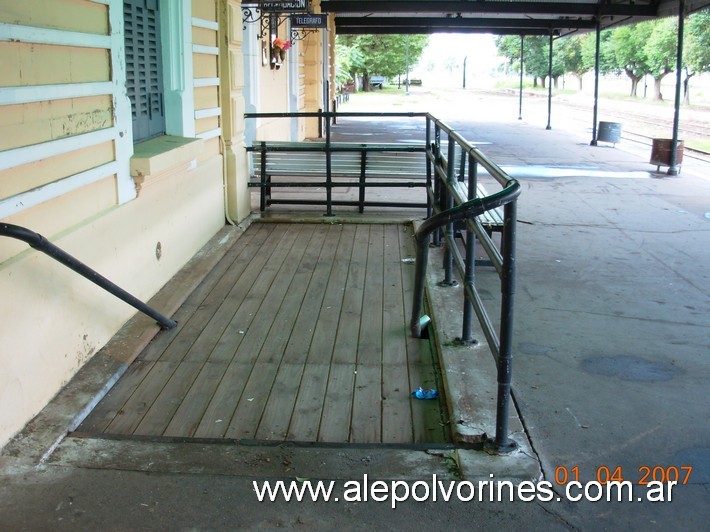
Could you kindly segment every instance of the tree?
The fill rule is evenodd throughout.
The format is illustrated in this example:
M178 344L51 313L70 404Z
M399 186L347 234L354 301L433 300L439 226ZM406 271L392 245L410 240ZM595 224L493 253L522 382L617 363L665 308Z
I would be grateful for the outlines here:
M545 80L547 76L549 68L549 38L538 36L527 36L524 40L524 71L533 76L534 87L538 87L538 78L542 79L542 87L545 88ZM498 54L507 59L510 66L519 71L520 67L519 63L520 49L520 36L510 36L496 37L496 45L498 50Z
M582 90L582 75L594 67L594 55L592 55L591 64L588 57L583 52L585 41L591 40L594 44L595 37L587 34L582 36L575 36L563 38L559 43L557 53L561 60L564 73L570 73L578 78L579 86L579 90Z
M638 24L623 26L615 29L612 33L611 44L613 49L616 67L627 74L632 83L631 87L630 96L636 97L638 85L645 75L650 73L648 60L645 49L645 45L650 37L653 28L651 24L647 22L638 23Z
M342 42L342 37L336 34L335 57L335 72L336 82L339 86L343 86L354 80L360 67L363 63L364 59L360 50L356 47L349 46Z
M710 32L706 29L710 27L710 8L705 10L695 13L689 17L685 26L684 62L685 78L683 81L684 103L689 105L689 81L691 77L701 73L710 71Z
M667 18L643 24L650 24L652 28L650 36L646 42L644 48L645 55L646 55L649 72L654 77L654 100L663 100L661 92L661 83L663 78L674 70L676 64L677 50L677 40L678 26L677 19L673 18Z
M600 74L619 73L621 70L616 61L613 44L613 30L605 30L600 33L600 49L599 68ZM588 34L582 39L581 46L581 52L584 65L588 65L588 70L593 70L595 66L596 44L596 38L594 34Z
M347 54L350 59L352 77L360 75L363 77L363 87L366 91L370 89L369 80L371 75L381 75L389 78L393 78L406 72L407 62L407 40L408 42L408 57L410 66L416 64L428 42L428 36L422 35L362 35L354 36L344 35L338 42L342 45L340 49L336 47L336 53Z

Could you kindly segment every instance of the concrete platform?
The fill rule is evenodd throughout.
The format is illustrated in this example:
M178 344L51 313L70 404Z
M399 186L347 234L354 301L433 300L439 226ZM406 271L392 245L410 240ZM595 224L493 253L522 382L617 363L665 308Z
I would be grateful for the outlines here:
M113 461L118 467L104 468L121 450L120 442L110 441L105 448L56 448L56 435L86 414L53 404L29 426L24 438L2 449L0 491L0 522L8 529L146 528L359 528L397 529L405 525L437 529L493 526L507 531L525 526L550 529L702 529L710 519L710 425L707 412L710 340L710 170L706 163L686 160L679 177L656 174L647 162L651 147L621 144L614 147L589 147L589 127L563 118L559 107L551 131L545 131L544 103L526 102L525 120L517 121L517 99L470 92L429 93L423 90L405 99L387 101L386 109L406 109L417 104L449 121L503 165L540 168L552 167L563 171L520 173L523 191L519 204L518 278L513 375L514 396L533 458L540 460L542 475L555 486L555 498L549 502L403 502L394 513L388 503L272 503L256 507L252 481L271 477L292 479L322 468L323 477L361 479L363 475L416 479L451 474L452 453L448 450L389 450L381 455L364 448L332 449L298 456L298 470L288 469L293 457L281 448L223 452L216 468L207 453L200 467L189 469L175 453L174 443L135 442L132 462ZM573 502L565 500L560 472L576 472L581 483L597 479L609 467L637 485L646 468L668 472L672 466L694 468L687 482L675 487L672 502ZM117 374L126 364L116 352L90 362L80 386L64 391L67 402L81 397L86 405L106 387L105 374ZM492 457L476 452L472 463L465 454L458 457L471 478L503 477ZM144 337L145 323L126 336ZM185 450L184 457L201 455L200 449ZM392 210L368 214L394 218ZM442 332L443 343L457 332ZM220 236L228 240L242 229ZM483 271L478 283L488 282ZM491 280L491 302L496 289Z

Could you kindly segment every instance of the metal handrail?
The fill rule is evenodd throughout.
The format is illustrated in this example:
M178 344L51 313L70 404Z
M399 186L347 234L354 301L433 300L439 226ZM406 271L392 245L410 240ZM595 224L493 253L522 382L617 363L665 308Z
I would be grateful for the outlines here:
M331 154L340 151L357 151L370 144L366 143L358 147L333 145L331 141L331 120L342 117L424 117L426 121L425 158L426 183L421 184L427 191L427 217L415 233L417 249L414 295L410 327L414 337L421 337L423 324L429 319L422 312L430 236L434 234L434 244L445 243L445 284L453 284L452 268L455 263L464 282L464 298L462 343L472 342L472 328L473 316L477 317L497 365L498 389L495 438L489 444L495 452L507 452L517 446L508 436L508 415L510 396L512 349L513 297L515 289L515 256L516 200L521 191L519 183L511 178L466 139L429 113L337 113L320 111L297 113L247 113L244 118L319 118L319 133L325 134L325 143L315 145L308 143L289 150L262 141L246 150L261 152L262 211L264 207L263 189L273 186L294 186L293 183L266 181L266 154L271 151L320 151L326 154L326 180L322 183L309 182L303 185L325 187L326 201L292 200L301 204L326 204L326 216L332 216L332 204L351 204L347 202L334 202L330 193L340 184L333 182ZM501 308L500 333L496 332L475 286L473 267L475 260L473 234L477 237L501 279ZM487 211L501 207L504 209L501 251L499 251L476 217ZM485 197L476 197L478 166L485 169L503 187L501 191ZM466 228L466 256L464 260L454 240L453 223L465 220ZM464 198L457 187L462 180L468 166L468 194ZM448 136L448 154L444 155L441 149L441 134ZM353 186L371 186L362 182ZM457 177L457 156L460 158ZM443 240L441 228L446 228ZM400 206L397 202L387 206ZM362 195L359 204L362 212Z
M435 245L441 242L441 230L445 227L444 285L454 284L451 267L455 263L464 282L464 302L462 343L472 342L472 317L475 312L497 365L498 389L495 438L487 443L496 452L508 452L518 446L508 437L508 417L512 368L513 299L515 289L515 257L516 201L521 191L519 183L510 177L459 134L432 116L427 116L427 174L432 176L431 185L428 191L435 213L424 221L415 233L416 249L416 264L414 296L410 326L413 336L421 337L423 325L430 319L422 314L430 237L435 233ZM501 279L501 302L500 337L499 339L474 284L474 233L478 238ZM500 207L504 209L501 251L499 252L476 218L484 212ZM478 169L479 165L485 168L491 176L503 186L502 191L480 198L476 197ZM466 255L463 259L454 239L453 223L466 220ZM463 180L468 161L468 196L463 198L457 184ZM448 153L444 155L441 149L441 132L448 136ZM457 144L461 149L458 177L455 160ZM434 142L430 129L434 126Z
M40 234L23 227L6 223L0 223L0 235L20 240L28 244L33 248L44 253L92 282L150 317L156 320L163 329L171 329L177 326L175 321L166 317L98 273L74 257L50 242Z

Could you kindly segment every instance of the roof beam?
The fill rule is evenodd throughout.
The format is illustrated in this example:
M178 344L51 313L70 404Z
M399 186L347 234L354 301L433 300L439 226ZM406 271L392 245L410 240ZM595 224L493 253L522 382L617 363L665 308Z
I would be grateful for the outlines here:
M413 35L443 33L472 34L488 34L493 33L497 35L550 35L550 29L529 28L531 29L505 28L479 28L471 27L449 28L398 27L394 32L392 28L380 27L373 27L369 28L359 27L336 27L336 33L340 35L371 35L384 34Z
M400 1L334 0L321 0L321 11L331 13L367 13L375 14L392 13L425 14L429 13L476 14L488 13L513 14L585 15L589 16L602 15L654 17L657 13L657 5L580 3L562 2L558 3L554 2L496 1L492 2L480 1L427 1L417 0L404 2Z
M336 31L343 33L347 30L361 29L365 32L375 28L388 29L393 32L399 32L399 28L417 28L424 30L440 31L445 30L456 31L468 29L485 29L489 30L508 29L558 29L562 28L577 29L589 29L595 27L595 22L591 20L546 18L547 19L513 19L507 18L503 19L483 18L431 18L421 17L417 18L411 17L371 17L363 18L338 16L336 20Z

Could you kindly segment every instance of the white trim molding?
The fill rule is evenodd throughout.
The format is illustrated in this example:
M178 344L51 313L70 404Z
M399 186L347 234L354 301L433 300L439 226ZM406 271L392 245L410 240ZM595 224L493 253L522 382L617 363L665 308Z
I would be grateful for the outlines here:
M220 82L219 77L212 77L208 78L194 78L193 83L193 87L200 87L219 86Z
M10 216L25 209L29 208L110 176L117 173L118 165L117 161L112 162L87 170L19 194L13 196L0 201L0 219Z
M0 41L4 41L79 47L96 48L108 49L112 45L110 36L106 35L67 31L29 26L0 23Z
M96 82L44 85L0 87L0 105L7 105L33 103L44 101L107 95L113 94L113 84L109 81L104 82Z

